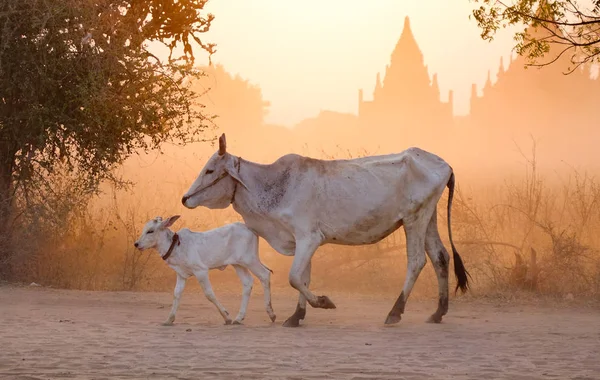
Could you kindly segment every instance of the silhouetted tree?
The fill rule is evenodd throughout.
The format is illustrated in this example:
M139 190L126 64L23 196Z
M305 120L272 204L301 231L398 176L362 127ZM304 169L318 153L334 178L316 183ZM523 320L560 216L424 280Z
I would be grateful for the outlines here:
M238 75L234 76L226 71L222 65L212 65L199 68L206 74L194 83L192 88L198 93L203 93L201 100L209 114L216 114L215 124L226 130L234 129L232 132L242 129L256 127L262 125L270 103L263 99L260 87L252 84Z
M209 30L214 16L203 12L206 0L0 0L0 237L4 239L9 232L6 225L14 212L15 198L24 197L39 188L40 180L50 177L59 169L71 174L76 173L81 192L93 192L101 181L110 177L112 169L135 151L156 148L164 141L183 143L201 139L205 118L194 105L197 97L187 84L189 79L199 76L199 71L193 68L194 56L191 44L197 43L211 55L215 45L202 42L201 34ZM148 50L148 42L163 42L171 52L168 62L163 63ZM0 250L0 260L8 254L4 248ZM172 57L182 47L183 55Z
M481 37L485 40L491 41L499 29L515 25L528 25L530 29L535 29L539 33L530 33L526 30L515 33L516 49L518 54L528 58L528 66L545 66L555 62L564 55L570 55L571 65L567 68L567 73L573 72L576 68L585 63L599 62L600 56L600 0L589 1L587 6L576 0L557 0L550 2L546 0L516 0L512 1L484 0L472 0L481 5L472 12L482 32ZM554 54L550 58L543 61L539 59L545 57L552 47Z

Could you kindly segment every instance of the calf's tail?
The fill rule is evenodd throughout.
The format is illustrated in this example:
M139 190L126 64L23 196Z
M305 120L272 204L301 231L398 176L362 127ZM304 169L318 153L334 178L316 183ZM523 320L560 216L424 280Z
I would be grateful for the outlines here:
M451 245L453 254L454 266L454 270L457 282L455 294L460 287L463 294L467 291L469 287L469 282L468 277L471 277L467 270L466 270L462 260L453 242L451 226L451 210L455 184L455 176L453 171L447 184L449 191L447 211L448 230L449 238Z
M252 232L254 236L255 251L256 257L260 264L272 274L274 273L273 270L272 270L263 263L260 261L259 250L259 239L257 234L253 231Z
M261 263L263 267L267 269L272 274L274 273L273 270L272 270L268 267L265 265Z

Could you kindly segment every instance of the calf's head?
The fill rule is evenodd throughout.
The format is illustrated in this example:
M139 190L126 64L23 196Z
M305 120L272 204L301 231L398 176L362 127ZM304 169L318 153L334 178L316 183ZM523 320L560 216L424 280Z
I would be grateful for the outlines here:
M238 158L226 152L226 141L225 134L222 134L219 139L219 150L214 153L202 169L196 179L186 193L182 196L182 204L187 208L191 209L202 206L212 209L222 209L228 207L232 200L236 186L239 185L246 187L239 175L239 158Z
M146 249L155 248L161 240L167 239L167 234L168 228L181 216L175 215L164 220L159 216L151 220L146 223L138 240L134 244L135 247L141 251Z

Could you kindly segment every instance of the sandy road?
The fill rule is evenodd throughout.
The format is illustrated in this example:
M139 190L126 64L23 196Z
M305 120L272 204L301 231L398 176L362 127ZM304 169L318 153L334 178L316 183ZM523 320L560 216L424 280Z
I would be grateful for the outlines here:
M580 379L600 379L600 310L587 308L560 308L525 306L502 306L478 302L451 302L449 314L440 325L423 323L436 306L434 301L410 301L404 319L395 327L384 327L383 321L394 300L331 294L338 308L334 310L308 310L307 322L299 329L282 328L281 323L294 309L295 297L276 291L273 304L279 320L272 325L262 307L262 295L257 291L253 293L245 323L241 326L224 326L216 310L200 294L186 289L175 326L161 327L172 301L168 293L92 292L1 286L0 291L0 379L196 379L219 378L270 379ZM238 311L240 294L218 294L220 299L232 314Z

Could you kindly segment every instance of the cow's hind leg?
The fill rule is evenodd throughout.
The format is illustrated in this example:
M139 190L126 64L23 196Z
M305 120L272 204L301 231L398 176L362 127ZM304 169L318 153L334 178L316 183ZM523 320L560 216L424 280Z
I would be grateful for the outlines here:
M404 220L404 225L407 247L407 271L405 280L402 291L388 315L384 324L393 324L397 323L401 320L401 316L404 312L405 305L409 297L413 287L421 271L426 264L425 247L425 234L430 215L428 212L426 219L423 213L409 219L413 220Z
M435 270L437 276L439 289L439 297L437 311L429 317L427 322L434 323L440 323L443 316L447 313L448 309L449 292L448 281L449 255L441 240L438 230L437 219L437 213L434 212L428 225L425 238L425 248Z
M283 327L299 327L299 322L305 318L307 301L303 294L299 292L298 303L295 312L284 322ZM311 277L311 263L309 262L302 275L302 281L308 289L310 285Z

